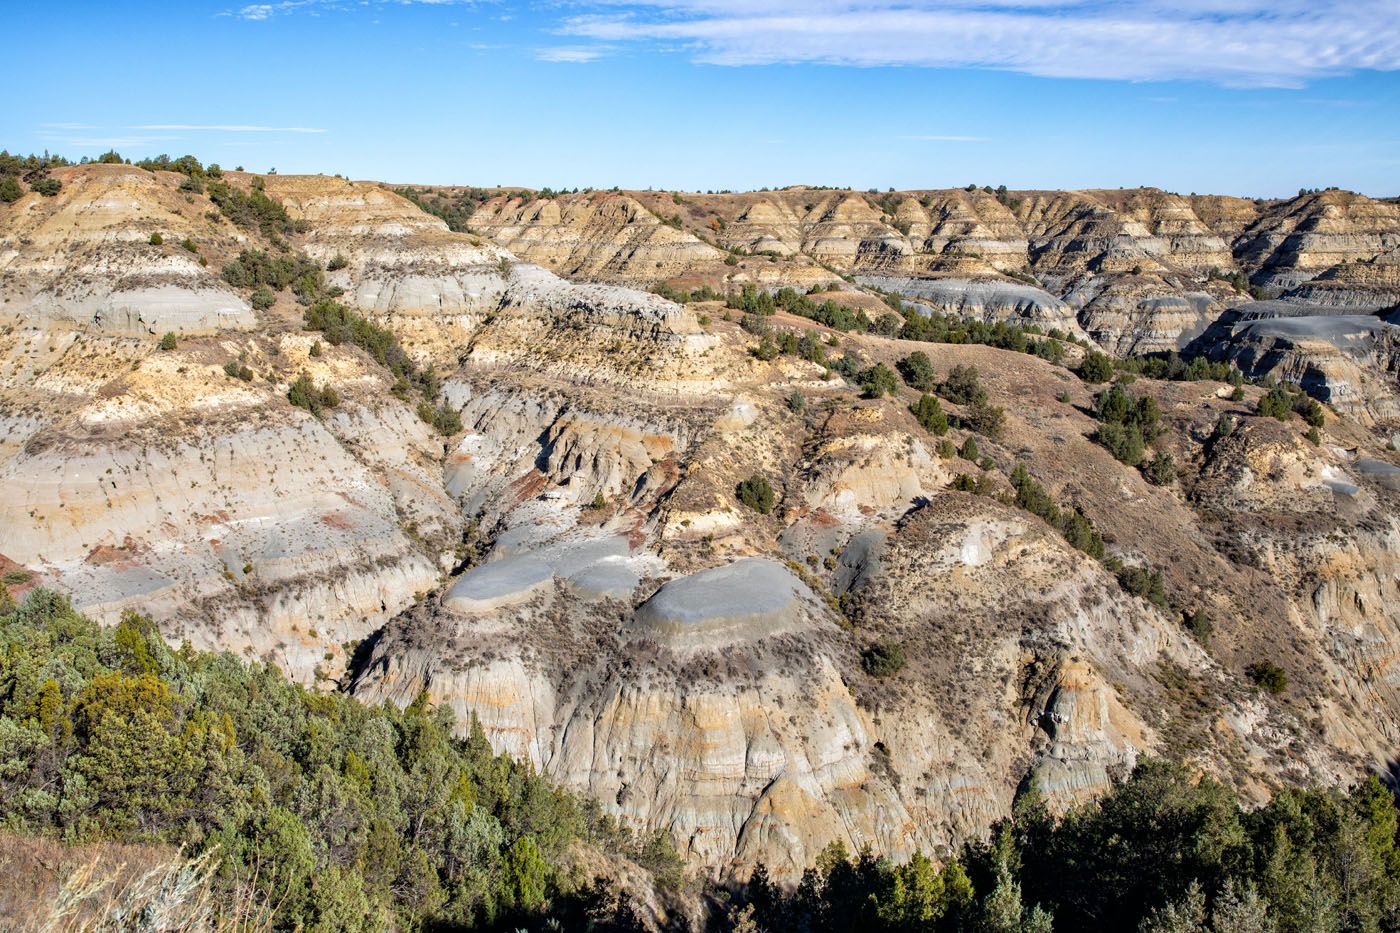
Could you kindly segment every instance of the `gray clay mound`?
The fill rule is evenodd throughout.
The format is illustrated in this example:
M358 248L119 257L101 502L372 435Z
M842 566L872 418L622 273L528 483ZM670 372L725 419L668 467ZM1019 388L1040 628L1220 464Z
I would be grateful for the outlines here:
M1363 348L1380 333L1385 324L1375 316L1355 315L1334 315L1307 317L1271 318L1250 321L1241 325L1236 332L1239 337L1262 339L1283 339L1291 341L1321 341L1331 344L1340 350L1357 350Z
M1355 468L1358 473L1364 475L1385 488L1400 491L1400 468L1383 461L1372 459L1360 459L1355 464Z
M454 584L442 603L449 610L468 613L487 612L524 602L552 582L554 574L549 564L534 557L521 555L494 561L469 570Z
M798 628L803 616L802 596L810 593L802 582L780 563L760 558L745 558L725 566L709 569L668 582L637 610L633 623L634 633L678 650L719 648L739 643L750 642Z
M601 562L588 567L569 577L569 582L583 595L598 598L624 599L630 596L640 582L640 577L623 562Z

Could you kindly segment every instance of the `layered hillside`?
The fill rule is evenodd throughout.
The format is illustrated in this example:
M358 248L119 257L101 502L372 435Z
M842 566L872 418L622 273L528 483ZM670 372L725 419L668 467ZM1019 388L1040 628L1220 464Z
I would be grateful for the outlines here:
M1378 310L1399 301L1388 270L1400 230L1400 207L1335 190L1274 202L1211 196L1183 196L1152 189L1045 192L979 189L872 193L794 187L777 191L729 194L635 192L574 194L526 201L518 194L490 197L470 219L471 227L565 275L637 285L693 287L702 282L721 292L749 284L806 288L821 281L821 270L904 295L939 310L993 320L1033 321L1074 332L1081 328L1111 353L1137 353L1181 348L1230 306L1250 298L1246 285L1302 305ZM709 245L732 256L726 267Z
M692 864L717 877L744 876L758 861L791 880L832 840L898 855L949 852L1005 814L1031 777L1056 809L1095 794L1147 754L1178 758L1260 800L1289 783L1342 781L1392 761L1400 718L1399 469L1385 433L1339 404L1311 439L1302 420L1259 417L1265 387L1137 378L1127 389L1154 412L1149 451L1114 456L1096 393L1060 362L1081 357L900 338L927 335L902 318L885 335L837 330L784 311L731 322L719 301L679 304L619 283L842 284L841 301L883 305L830 270L983 320L1032 320L1071 332L1188 334L1234 289L1206 273L1235 261L1234 243L1275 207L1138 192L861 194L800 189L749 195L579 194L549 200L488 199L463 233L381 186L323 177L225 175L218 184L260 204L272 226L223 207L239 198L130 167L71 168L55 199L31 192L0 211L13 311L0 336L0 555L6 571L72 595L79 607L111 622L127 607L152 613L166 638L266 658L302 681L405 707L422 697L451 711L461 735L478 719L490 743L593 798L630 827L668 832ZM100 261L111 284L144 277L187 235L202 258L174 302L129 288L124 323L54 311L78 271ZM213 292L245 309L234 319L185 314ZM101 235L50 221L104 203ZM1254 685L1265 661L1287 675L1277 694ZM22 240L49 229L49 262ZM495 236L571 276L522 260ZM152 244L150 217L173 232Z

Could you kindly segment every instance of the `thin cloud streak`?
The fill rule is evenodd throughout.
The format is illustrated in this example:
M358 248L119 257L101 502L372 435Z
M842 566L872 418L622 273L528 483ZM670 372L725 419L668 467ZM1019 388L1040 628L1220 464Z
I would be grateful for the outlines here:
M535 53L536 60L544 62L561 63L589 63L594 62L606 56L609 50L604 48L590 47L554 47L537 49Z
M899 66L986 68L1046 77L1127 80L1204 80L1235 87L1299 87L1311 80L1369 69L1400 70L1400 23L1395 0L1275 0L1194 0L1168 5L1155 0L1125 0L1112 4L1082 0L690 0L653 0L593 6L596 12L570 17L561 24L562 33L608 42L682 43L697 62L733 66L804 63L856 66Z
M324 128L306 127L279 127L255 125L209 125L187 124L151 124L131 127L132 129L148 131L224 132L239 133L280 133L319 134L327 132Z

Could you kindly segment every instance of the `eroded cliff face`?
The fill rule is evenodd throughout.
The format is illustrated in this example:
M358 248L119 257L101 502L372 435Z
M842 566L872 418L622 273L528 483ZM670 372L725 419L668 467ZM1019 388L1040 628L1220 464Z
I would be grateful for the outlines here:
M217 268L201 265L199 257L221 259L240 248L242 237L232 225L206 216L208 199L187 199L178 188L183 177L172 173L153 173L123 165L95 165L55 170L54 177L64 184L56 198L30 193L6 209L0 252L0 284L6 299L0 306L0 322L30 325L48 321L80 324L86 331L133 336L164 332L205 333L251 327L255 319L247 302L217 278ZM164 242L151 243L154 234Z
M833 279L819 275L824 268L943 311L989 321L1007 320L1087 334L1113 354L1180 350L1232 305L1247 301L1241 280L1287 301L1372 312L1400 302L1392 269L1400 222L1395 205L1336 190L1275 202L1213 196L1183 196L1152 189L1045 192L973 190L872 193L793 188L742 194L636 192L565 195L527 202L506 195L487 200L471 221L476 230L564 275L645 286L705 284L724 292L749 283L804 288ZM712 246L733 254L727 266Z
M0 207L5 243L73 203L129 203L99 226L112 243L50 225L51 254L12 252L4 295L47 295L89 259L109 265L112 282L163 261L146 221L210 223L190 305L212 288L244 304L248 318L184 328L176 349L157 349L159 301L135 308L136 328L21 302L0 338L0 557L109 621L127 607L154 614L167 637L268 658L303 680L405 705L424 693L492 740L636 827L667 829L699 870L743 876L758 861L792 878L832 839L889 853L946 852L1008 813L1018 786L1032 777L1058 807L1093 795L1145 753L1183 757L1259 799L1286 782L1340 780L1391 761L1396 741L1400 471L1376 430L1390 335L1381 324L1353 365L1354 406L1339 391L1317 447L1299 424L1251 417L1262 389L1136 380L1130 390L1156 398L1180 481L1158 487L1092 441L1094 390L1061 367L1027 354L836 333L780 311L772 326L819 336L863 367L925 351L938 374L973 365L1007 423L976 464L956 454L968 430L933 438L911 416L912 389L868 400L835 374L791 356L757 360L741 327L615 282L651 283L648 261L703 282L708 265L731 282L830 281L829 266L963 314L1083 329L1116 350L1179 339L1224 305L1229 285L1203 278L1273 206L1136 192L859 194L798 189L749 195L599 194L481 208L539 261L609 282L568 281L476 233L456 233L387 189L333 178L268 176L263 186L299 222L288 246L324 264L342 299L390 330L441 383L431 401L461 418L460 430L440 436L368 353L306 331L290 293L257 313L210 272L245 245L275 249L258 232L205 218L210 206L172 180L124 167L74 168L58 201ZM1163 572L1166 607L1128 594L1109 569L1015 503L1007 477L1023 462L1056 502L1092 520L1112 558ZM289 384L303 373L341 398L319 418L287 402ZM1275 699L1250 687L1243 670L1264 658L1288 669L1291 688ZM762 514L738 501L736 485L757 474L772 482L775 507ZM1221 345L1283 354L1252 369L1286 371L1303 357L1226 334ZM1201 608L1215 623L1208 643L1191 637L1180 617ZM768 253L728 265L703 241ZM900 645L905 663L882 669L871 649ZM953 489L961 474L984 477L984 496ZM682 213L681 227L653 222L665 210ZM878 303L878 296L845 290L842 301Z

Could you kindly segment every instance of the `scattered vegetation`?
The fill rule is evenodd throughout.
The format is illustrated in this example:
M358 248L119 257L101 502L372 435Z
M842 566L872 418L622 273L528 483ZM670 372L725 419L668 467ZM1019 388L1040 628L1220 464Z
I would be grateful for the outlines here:
M221 276L231 285L242 288L253 288L259 296L258 303L266 302L266 296L290 287L299 303L308 305L327 293L323 270L319 265L304 255L288 252L274 255L262 250L251 249L240 252L239 256L225 265Z
M301 229L298 223L292 220L282 205L268 196L263 189L259 178L255 178L250 191L246 193L220 180L210 180L207 185L208 196L222 214L237 226L259 230L267 239L280 243L281 237L296 233Z
M432 190L401 187L393 191L411 201L424 211L445 221L451 231L468 232L470 218L483 203L493 197L492 192L477 188L470 188L450 194Z
M1104 542L1087 517L1077 509L1065 509L1058 506L1045 488L1032 476L1024 464L1019 462L1009 478L1016 495L1015 504L1041 518L1058 531L1075 548L1101 560L1104 555Z

